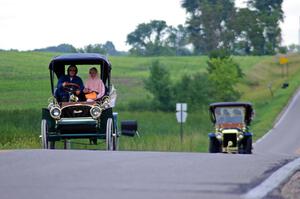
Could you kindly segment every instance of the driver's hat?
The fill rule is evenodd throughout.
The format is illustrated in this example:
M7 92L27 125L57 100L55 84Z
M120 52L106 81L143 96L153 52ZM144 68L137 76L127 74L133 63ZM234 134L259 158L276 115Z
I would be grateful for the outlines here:
M69 75L70 68L75 68L75 74L77 74L78 70L76 65L75 64L71 64L71 66L70 64L67 70L67 71Z

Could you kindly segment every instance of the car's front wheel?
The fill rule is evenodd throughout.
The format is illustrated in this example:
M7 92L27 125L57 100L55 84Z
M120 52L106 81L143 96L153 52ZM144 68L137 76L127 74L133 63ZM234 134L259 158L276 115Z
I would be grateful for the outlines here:
M48 126L46 118L45 120L44 118L41 122L41 134L42 148L45 149L54 149L55 147L55 142L53 141L49 141L48 136Z
M212 153L218 153L222 152L222 150L221 143L214 137L210 137L209 142L209 152Z
M242 154L252 154L252 137L245 137L239 148L239 153Z
M245 143L244 150L245 154L252 154L252 137L248 137Z
M114 127L113 121L112 118L108 118L107 120L106 133L106 149L109 150L118 150L118 136L115 128Z

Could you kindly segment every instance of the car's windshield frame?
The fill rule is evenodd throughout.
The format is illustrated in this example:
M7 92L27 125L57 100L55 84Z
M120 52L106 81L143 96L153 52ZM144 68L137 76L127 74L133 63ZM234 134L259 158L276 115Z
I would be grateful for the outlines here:
M241 106L228 107L228 106L226 107L216 107L215 110L214 114L216 119L216 124L235 123L244 123L245 121L245 107Z

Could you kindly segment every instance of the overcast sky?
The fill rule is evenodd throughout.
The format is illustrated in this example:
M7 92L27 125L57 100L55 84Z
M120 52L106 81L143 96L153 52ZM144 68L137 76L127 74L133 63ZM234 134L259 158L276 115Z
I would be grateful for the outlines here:
M125 44L127 34L135 30L138 24L143 23L147 23L151 20L162 20L166 21L168 25L176 26L185 23L186 15L185 11L180 5L181 0L81 0L0 0L0 49L10 49L29 50L51 46L55 46L64 43L73 44L77 49L89 44L104 43L107 41L112 41L118 50L127 50L131 47ZM284 0L283 7L285 14L285 22L281 25L284 44L298 43L300 0ZM237 0L238 5L244 0Z

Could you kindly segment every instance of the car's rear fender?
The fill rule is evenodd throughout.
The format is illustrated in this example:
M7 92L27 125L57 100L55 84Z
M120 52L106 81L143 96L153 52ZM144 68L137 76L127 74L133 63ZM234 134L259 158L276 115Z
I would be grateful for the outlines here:
M216 134L212 132L208 134L208 137L211 138L215 138L216 136Z
M252 137L254 135L250 132L244 132L244 136L248 137Z

